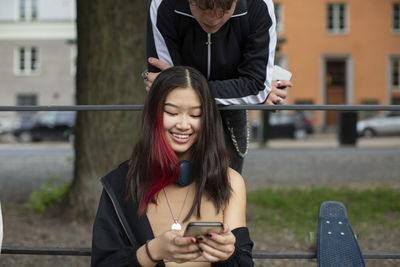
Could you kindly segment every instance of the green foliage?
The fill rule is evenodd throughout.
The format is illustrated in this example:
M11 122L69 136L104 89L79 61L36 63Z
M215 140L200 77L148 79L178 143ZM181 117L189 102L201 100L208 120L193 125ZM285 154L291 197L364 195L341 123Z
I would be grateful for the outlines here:
M36 212L43 213L44 211L55 203L63 198L67 192L70 186L70 182L59 184L55 184L54 181L57 177L52 175L49 180L40 185L40 187L31 194L30 197L28 204L27 202L27 207L32 210Z
M294 229L301 236L307 236L309 232L317 232L319 206L323 201L333 200L342 202L346 207L351 225L360 232L369 225L374 224L380 224L386 227L400 227L400 189L381 187L380 188L361 190L353 190L348 188L334 189L327 188L293 189L265 189L248 193L249 211L252 217L254 223L261 224L267 227L273 227L278 230L283 228Z

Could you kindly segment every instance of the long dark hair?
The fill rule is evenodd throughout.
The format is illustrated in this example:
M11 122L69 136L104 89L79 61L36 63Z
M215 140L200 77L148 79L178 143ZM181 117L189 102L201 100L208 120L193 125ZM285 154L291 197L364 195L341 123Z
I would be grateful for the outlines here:
M196 191L192 206L186 217L185 221L190 217L197 207L197 216L200 217L200 207L201 199L204 193L215 205L218 211L227 203L231 195L231 188L228 178L229 158L225 144L224 136L220 114L206 80L200 72L190 67L177 66L168 69L160 73L153 83L145 102L142 117L141 129L138 143L134 147L129 163L129 168L127 176L127 198L131 198L138 203L138 214L142 215L151 199L155 198L164 187L177 181L180 171L178 158L166 141L163 129L163 116L165 99L170 92L176 88L193 88L197 93L200 99L202 112L200 129L197 140L191 148L191 159Z

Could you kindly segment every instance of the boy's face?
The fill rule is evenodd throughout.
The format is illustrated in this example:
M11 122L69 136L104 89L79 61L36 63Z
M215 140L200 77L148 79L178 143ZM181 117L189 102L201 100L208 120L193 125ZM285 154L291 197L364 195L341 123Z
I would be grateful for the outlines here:
M190 11L191 9L192 14L205 32L212 34L217 32L232 15L235 9L236 5L236 1L233 1L232 5L231 5L230 9L226 10L219 8L207 9L193 2L189 1Z

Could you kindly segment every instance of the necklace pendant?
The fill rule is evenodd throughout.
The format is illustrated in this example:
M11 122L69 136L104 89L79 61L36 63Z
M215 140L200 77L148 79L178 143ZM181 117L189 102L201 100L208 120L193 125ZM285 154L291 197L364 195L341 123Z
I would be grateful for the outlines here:
M180 231L182 228L180 224L175 220L173 224L171 226L171 230L176 230Z

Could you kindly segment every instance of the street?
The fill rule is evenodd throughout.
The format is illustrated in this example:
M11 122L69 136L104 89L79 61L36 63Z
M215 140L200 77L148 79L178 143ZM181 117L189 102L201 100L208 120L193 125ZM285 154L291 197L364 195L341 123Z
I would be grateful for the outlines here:
M246 181L248 190L271 186L336 186L347 185L354 186L387 185L400 184L400 136L395 136L368 138L358 138L356 146L340 146L338 139L336 134L315 134L304 140L273 139L268 142L268 148L261 148L253 144L245 160L243 175Z
M369 141L360 141L356 147L339 147L331 137L331 139L320 139L316 138L305 141L279 140L271 140L266 148L262 148L252 145L246 158L243 173L248 190L271 186L346 185L359 186L400 184L400 138L388 138ZM72 161L73 155L71 144L67 143L33 143L31 144L0 144L0 201L5 202L16 202L23 201L29 198L30 193L42 183L52 177L56 183L70 180L72 176L73 165Z
M52 178L55 183L64 182L70 180L72 176L72 159L73 153L71 144L67 143L34 143L32 144L0 144L0 200L3 202L19 202L27 200L31 192L44 182Z
M243 173L249 190L276 185L283 186L299 186L316 185L320 186L329 185L350 185L391 184L400 183L400 166L399 162L400 148L301 148L281 149L273 148L264 150L258 149L251 149L245 161L245 168Z

